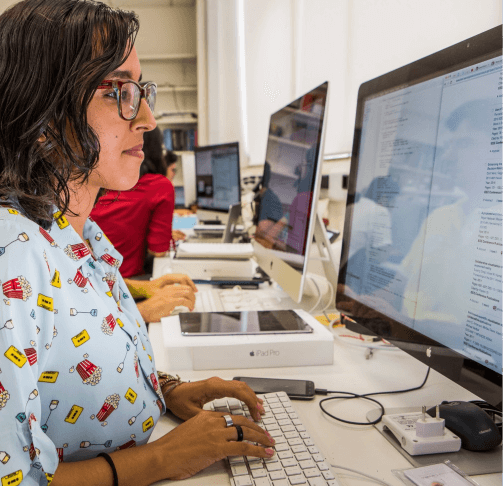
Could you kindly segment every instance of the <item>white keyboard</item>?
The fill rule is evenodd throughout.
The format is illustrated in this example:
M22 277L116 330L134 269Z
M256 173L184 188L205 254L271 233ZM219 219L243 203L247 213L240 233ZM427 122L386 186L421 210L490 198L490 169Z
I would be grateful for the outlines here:
M263 289L217 289L213 288L205 289L200 289L196 294L195 312L228 312L250 310L271 310L294 309L300 306L291 299L280 289L268 287Z
M264 408L266 413L258 424L272 436L276 442L274 448L276 452L272 458L264 459L248 456L232 456L228 458L229 474L231 486L291 486L295 485L314 486L340 486L332 470L299 418L289 398L285 392L257 395L264 400ZM205 405L204 409L251 417L247 406L238 400L231 398L217 399Z

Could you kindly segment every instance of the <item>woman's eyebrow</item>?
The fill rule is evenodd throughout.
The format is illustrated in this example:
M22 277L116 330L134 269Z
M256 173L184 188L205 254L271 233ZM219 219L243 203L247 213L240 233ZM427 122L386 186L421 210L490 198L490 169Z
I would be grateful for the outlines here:
M114 71L113 71L106 76L109 78L116 78L130 80L130 79L134 79L133 73L131 71L127 70L116 70ZM142 74L140 74L139 81L140 82L142 78Z

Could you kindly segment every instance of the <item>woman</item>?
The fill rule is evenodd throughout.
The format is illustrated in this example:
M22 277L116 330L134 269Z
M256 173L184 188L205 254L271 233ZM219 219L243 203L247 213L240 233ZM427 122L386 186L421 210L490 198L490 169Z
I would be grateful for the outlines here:
M243 383L212 379L187 384L167 375L158 379L145 325L119 272L120 256L88 217L100 188L122 191L135 186L143 156L141 148L144 133L156 127L152 111L156 86L139 86L141 70L133 42L139 25L134 14L114 10L100 3L83 0L25 0L0 15L0 191L0 278L3 293L0 305L0 422L1 480L7 484L98 485L148 485L164 478L184 479L228 455L272 456L273 441L260 427L244 417L232 417L248 442L238 442L238 427L227 427L221 414L202 411L202 404L217 397L232 396L245 402L256 420L263 409L257 396ZM185 422L155 442L147 443L154 424L167 407Z

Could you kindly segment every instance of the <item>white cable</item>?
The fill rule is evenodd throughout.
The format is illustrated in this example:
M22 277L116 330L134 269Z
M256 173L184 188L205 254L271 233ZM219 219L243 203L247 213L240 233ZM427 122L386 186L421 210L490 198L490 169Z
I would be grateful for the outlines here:
M318 299L315 304L308 312L310 314L312 314L313 313L320 303L322 299L322 294L321 290L316 282L314 278L314 275L309 275L309 277L316 287L317 290L319 295Z
M387 486L393 486L388 483L380 479L364 473L353 469L333 464L329 464L334 468L346 470L357 474L368 478L374 481L384 485Z

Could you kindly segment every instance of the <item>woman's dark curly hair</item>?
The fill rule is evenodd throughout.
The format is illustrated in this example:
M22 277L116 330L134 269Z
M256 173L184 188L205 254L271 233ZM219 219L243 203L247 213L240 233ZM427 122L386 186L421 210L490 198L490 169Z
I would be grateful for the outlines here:
M0 201L7 201L24 212L30 218L47 229L52 220L53 204L65 214L69 209L70 193L68 181L85 182L97 164L100 151L98 136L87 123L87 109L97 87L107 74L116 69L125 62L133 46L139 26L138 17L133 13L111 8L102 3L90 0L24 0L5 11L0 18Z

